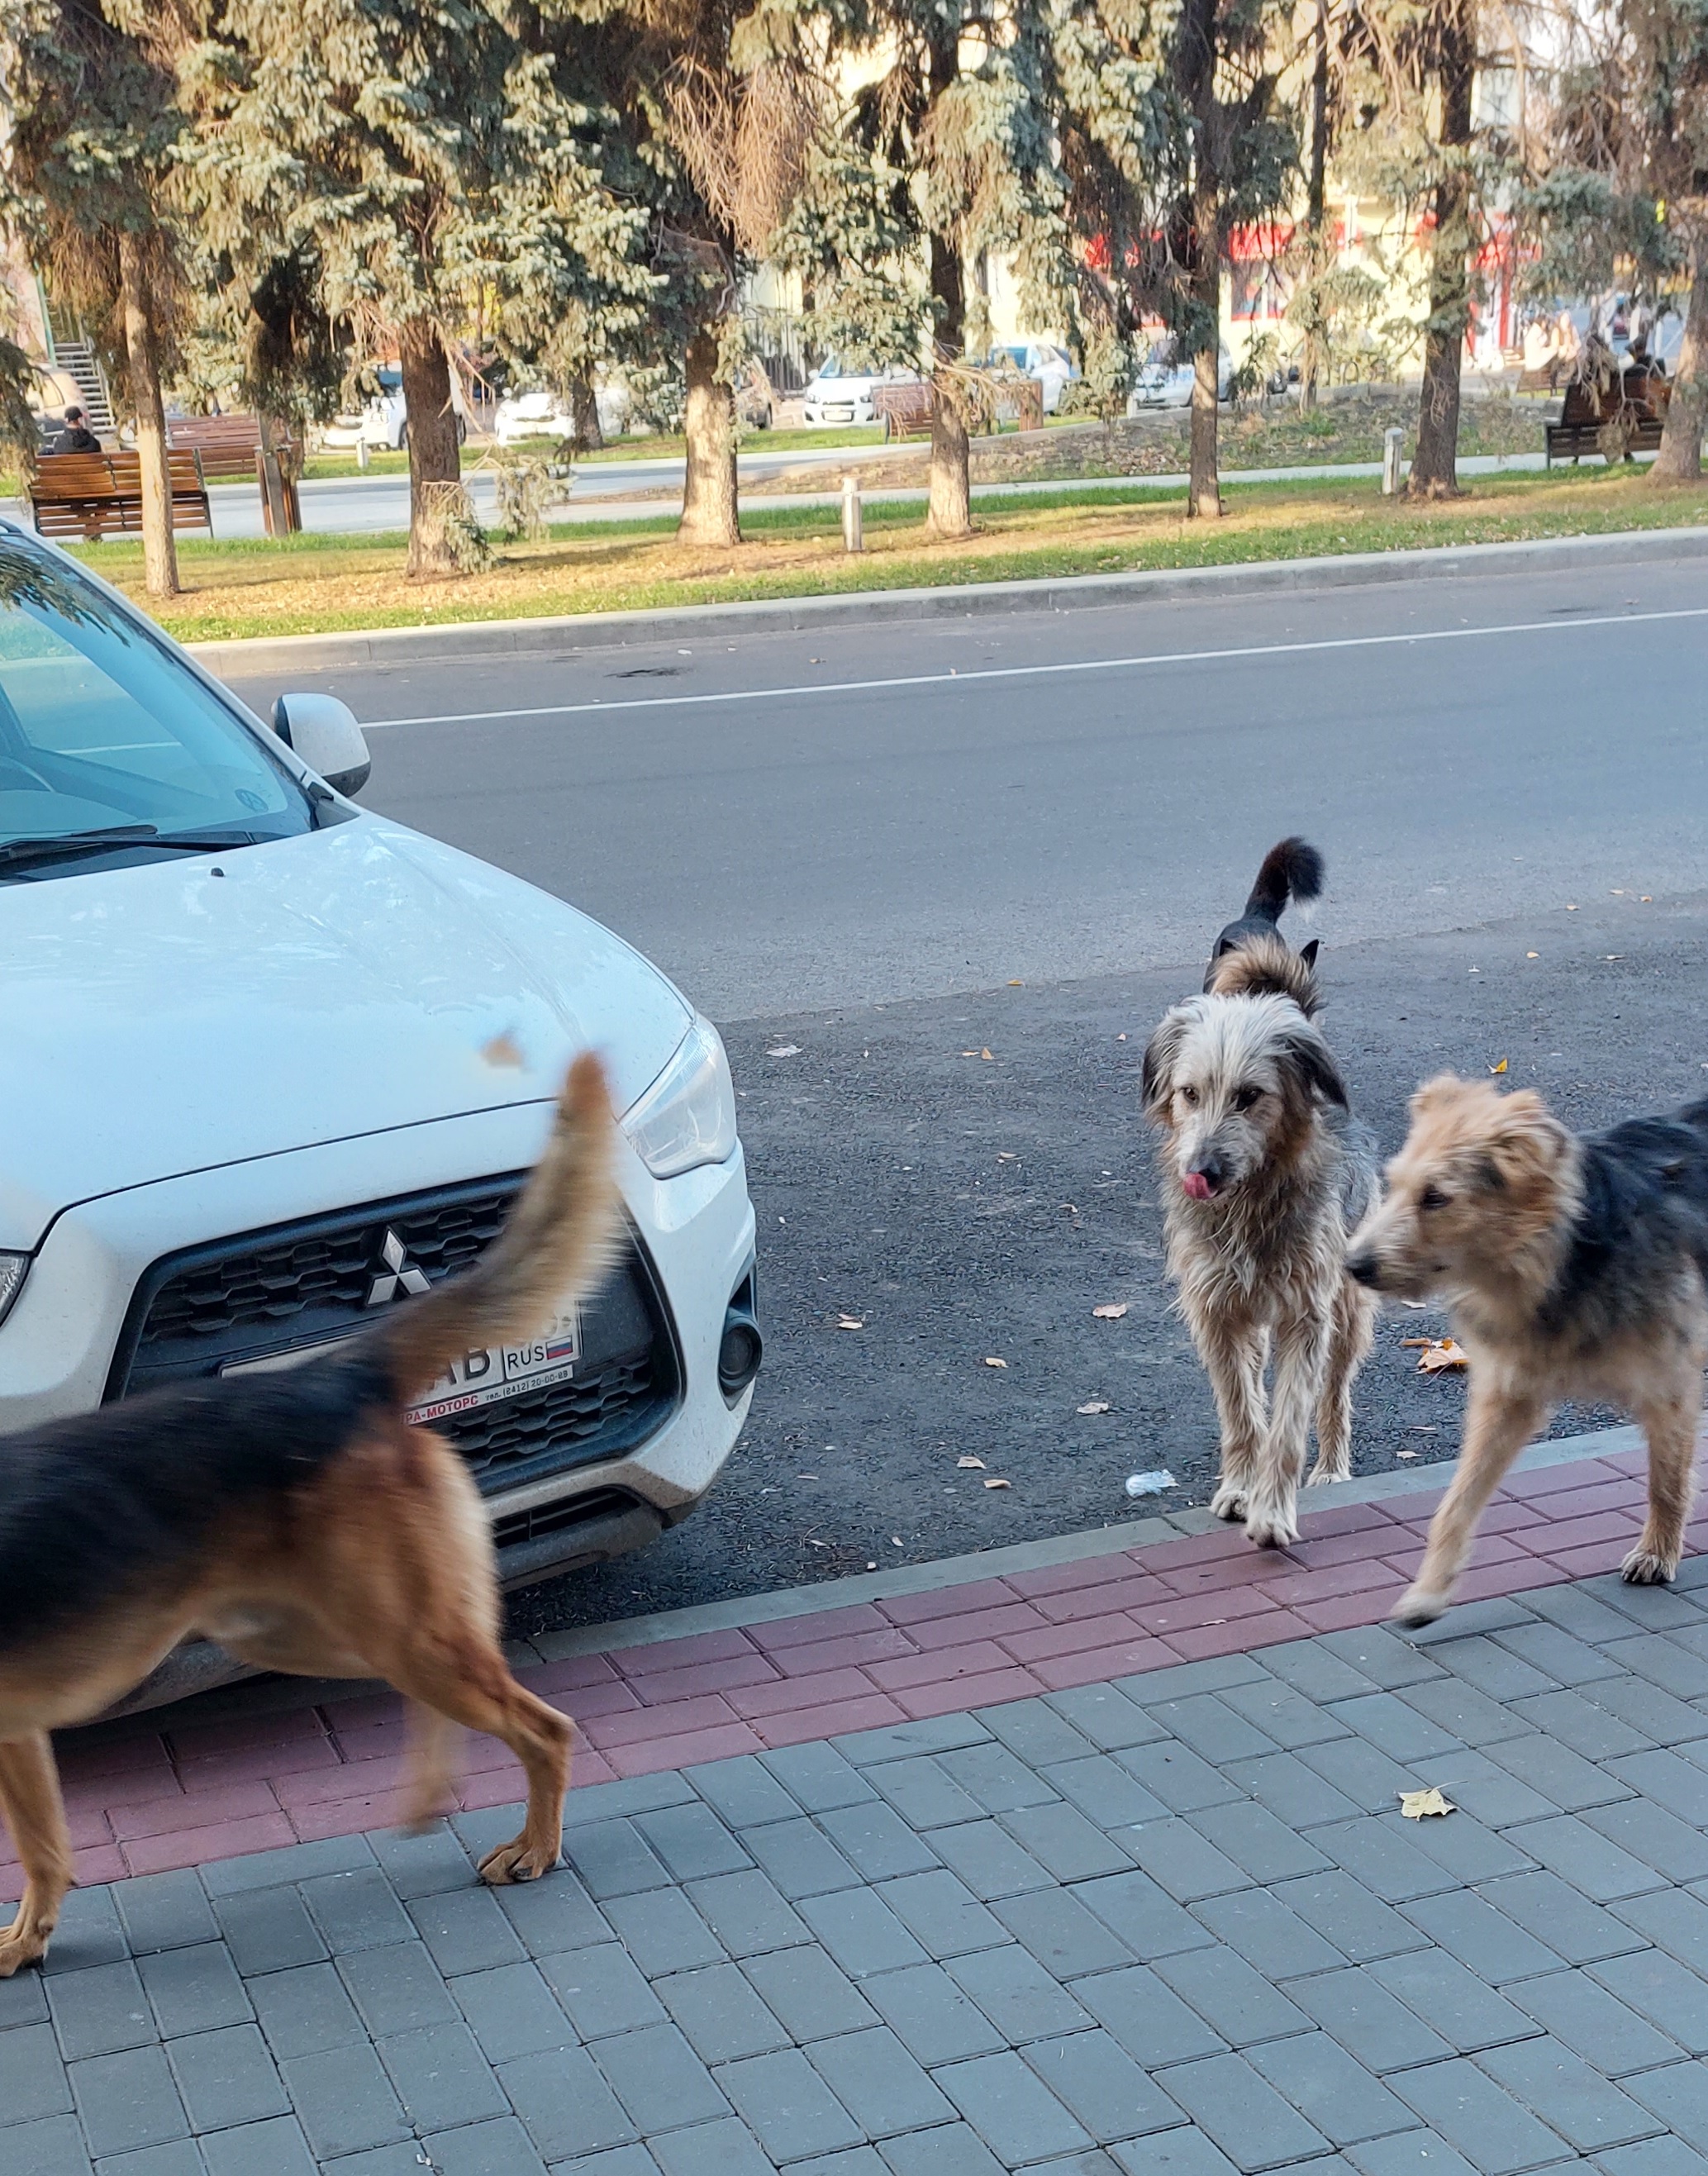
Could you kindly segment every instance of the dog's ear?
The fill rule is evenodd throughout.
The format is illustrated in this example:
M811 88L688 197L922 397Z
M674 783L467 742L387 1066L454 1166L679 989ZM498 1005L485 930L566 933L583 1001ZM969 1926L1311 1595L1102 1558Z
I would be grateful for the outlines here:
M1285 1032L1279 1053L1283 1067L1292 1072L1308 1095L1313 1092L1343 1110L1350 1110L1349 1094L1330 1049L1319 1031L1308 1021L1302 1020Z
M1300 948L1298 955L1307 967L1314 970L1319 955L1321 941L1320 938L1313 938Z
M1412 1096L1408 1107L1410 1116L1415 1121L1449 1107L1461 1098L1468 1085L1460 1077L1450 1073L1442 1073L1420 1085Z
M1184 1007L1177 1007L1166 1015L1154 1032L1144 1053L1141 1080L1143 1102L1147 1116L1161 1118L1172 1091L1172 1075L1190 1017Z
M1498 1099L1496 1114L1480 1159L1499 1189L1520 1190L1529 1185L1552 1180L1570 1149L1572 1136L1533 1090L1520 1090Z

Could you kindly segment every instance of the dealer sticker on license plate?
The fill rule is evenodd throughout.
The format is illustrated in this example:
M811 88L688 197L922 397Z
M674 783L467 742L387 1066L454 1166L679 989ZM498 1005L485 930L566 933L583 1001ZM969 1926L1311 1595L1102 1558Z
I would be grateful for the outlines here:
M478 1350L461 1355L418 1402L405 1409L405 1418L417 1424L431 1423L526 1393L573 1379L580 1353L579 1316L573 1306L560 1313L540 1336L522 1343ZM267 1372L295 1366L334 1352L348 1340L339 1339L228 1365L220 1371L226 1374Z

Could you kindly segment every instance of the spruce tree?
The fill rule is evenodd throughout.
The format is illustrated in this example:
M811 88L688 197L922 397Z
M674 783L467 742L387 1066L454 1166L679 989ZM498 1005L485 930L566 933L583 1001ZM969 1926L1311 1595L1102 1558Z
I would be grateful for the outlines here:
M1147 317L1160 318L1193 361L1189 511L1194 516L1219 516L1218 431L1221 280L1234 231L1265 224L1290 203L1297 178L1297 128L1282 97L1277 64L1290 40L1292 8L1283 0L1181 0L1172 8L1142 0L1057 0L1053 46L1063 117L1062 144L1073 191L1074 225L1083 239L1080 307L1097 340L1127 359Z
M149 595L168 597L179 590L169 483L161 377L170 364L182 282L182 242L166 204L171 161L183 128L152 10L134 0L0 0L0 45L10 110L0 192L0 213L46 273L57 303L82 318L133 422L141 473L145 584Z
M525 352L573 313L639 318L654 286L633 260L641 220L602 186L598 152L612 117L587 99L549 33L568 11L550 0L210 0L179 64L184 97L198 123L188 158L207 213L206 241L262 294L269 268L286 261L312 267L321 309L346 324L366 355L395 349L401 367L411 473L410 575L427 578L457 572L460 461L451 377L458 338L483 304L491 303L503 345Z
M979 276L990 253L1013 258L1026 312L1040 327L1070 315L1071 278L1052 95L1050 0L834 0L822 12L833 63L868 75L817 153L784 248L808 286L825 340L850 362L916 367L928 354L933 392L927 533L953 539L970 531L969 422L979 404L966 365L970 329L984 343Z

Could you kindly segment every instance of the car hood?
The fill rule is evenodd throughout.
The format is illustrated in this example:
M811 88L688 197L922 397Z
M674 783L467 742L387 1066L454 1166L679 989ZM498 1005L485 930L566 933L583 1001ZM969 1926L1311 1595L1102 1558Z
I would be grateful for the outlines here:
M76 1201L235 1161L543 1098L553 1093L568 1056L590 1045L606 1056L617 1109L625 1110L667 1064L693 1014L667 980L615 936L555 897L384 819L365 816L313 834L231 852L0 886L0 956L5 962L4 1035L0 1036L0 1248L33 1248L57 1213Z

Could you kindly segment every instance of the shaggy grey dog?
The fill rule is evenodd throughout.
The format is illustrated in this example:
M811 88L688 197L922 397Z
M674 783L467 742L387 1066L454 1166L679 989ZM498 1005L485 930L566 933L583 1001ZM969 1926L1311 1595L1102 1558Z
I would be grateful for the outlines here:
M1223 1519L1243 1519L1254 1542L1276 1547L1297 1538L1297 1499L1314 1421L1319 1448L1311 1483L1349 1476L1352 1388L1373 1335L1374 1297L1344 1274L1348 1235L1379 1200L1375 1137L1351 1112L1346 1084L1314 1018L1322 1004L1311 963L1288 948L1270 922L1211 962L1210 992L1174 1007L1156 1028L1144 1057L1145 1115L1158 1127L1167 1259L1180 1306L1210 1381L1221 1423L1221 1473L1210 1508ZM1273 1400L1265 1377L1273 1358Z

